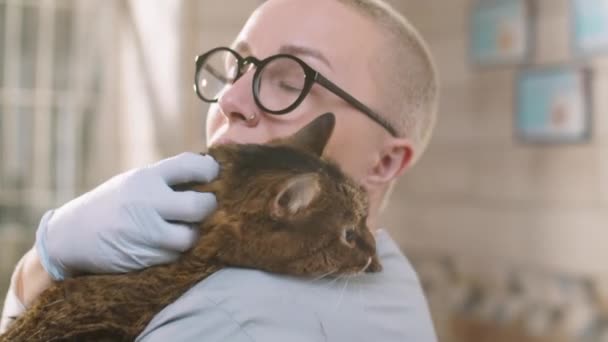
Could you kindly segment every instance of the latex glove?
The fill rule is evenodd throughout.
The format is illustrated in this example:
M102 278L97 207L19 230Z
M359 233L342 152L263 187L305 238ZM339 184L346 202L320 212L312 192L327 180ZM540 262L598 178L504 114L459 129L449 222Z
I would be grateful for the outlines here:
M131 271L176 260L182 252L190 248L196 242L197 232L191 224L202 220L218 206L214 194L190 191L176 192L169 186L187 182L209 182L217 176L220 165L210 156L191 153L184 153L141 169L136 169L114 177L93 190L44 215L36 234L36 247L43 266L53 279L58 280L80 273L117 273Z

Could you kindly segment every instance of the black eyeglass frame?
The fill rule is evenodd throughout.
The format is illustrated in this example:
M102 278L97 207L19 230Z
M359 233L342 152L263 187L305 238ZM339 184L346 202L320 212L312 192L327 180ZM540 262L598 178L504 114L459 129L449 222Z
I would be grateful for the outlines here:
M348 93L297 57L289 54L278 54L260 60L252 56L247 57L243 57L237 52L227 47L218 47L196 57L195 61L196 67L194 78L194 89L198 97L205 102L212 103L217 102L219 98L211 99L205 98L199 88L198 76L202 69L202 67L209 56L219 51L225 51L231 53L236 59L238 64L236 77L233 81L227 80L224 81L234 83L243 75L247 65L254 65L256 69L253 77L252 90L256 104L265 111L271 114L282 115L290 112L299 106L309 93L313 85L317 83L336 95L366 115L389 132L394 137L398 136L397 130L388 121L364 104ZM299 96L291 105L284 109L280 110L272 110L264 106L259 99L259 90L261 79L260 75L266 65L279 58L288 58L294 61L300 65L304 71L305 77L304 85ZM211 70L206 69L217 77L222 78Z

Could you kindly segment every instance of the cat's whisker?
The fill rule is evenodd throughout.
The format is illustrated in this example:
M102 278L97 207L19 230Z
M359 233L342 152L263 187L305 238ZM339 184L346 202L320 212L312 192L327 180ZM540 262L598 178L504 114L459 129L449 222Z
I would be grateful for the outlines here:
M345 276L342 274L337 277L334 277L331 281L326 284L328 286L332 286L339 283L337 282Z
M337 268L335 269L334 269L313 279L309 280L309 282L313 283L321 280L337 272L338 272L339 269Z
M362 302L362 294L361 296L362 291L362 287L360 283L360 282L355 281L356 290L357 294L357 298L359 302Z
M31 336L27 339L30 340L35 340L35 337L39 335L42 331L42 329L39 329L35 331L34 334L30 335Z
M346 282L345 280L344 287L342 289L338 302L336 306L336 308L340 306L341 303L344 296L344 294L349 283L350 279L350 277L346 277Z
M358 282L358 289L359 287L358 295L361 302L363 302L363 295L362 295L364 292L364 285L363 287L362 282Z
M359 274L363 274L371 264L372 262L372 257L369 257L367 263L356 273Z
M58 300L48 303L45 306L44 304L44 308L48 308L49 307L65 301L65 299L58 299Z

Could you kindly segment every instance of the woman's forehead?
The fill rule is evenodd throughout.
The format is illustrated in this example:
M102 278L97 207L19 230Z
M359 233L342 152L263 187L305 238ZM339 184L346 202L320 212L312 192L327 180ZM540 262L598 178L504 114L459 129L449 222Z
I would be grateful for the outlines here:
M375 94L374 86L370 81L373 77L370 66L376 59L376 52L382 41L382 33L373 22L356 11L336 0L269 0L253 13L236 39L235 44L246 48L245 54L254 56L261 59L288 49L312 52L322 58L298 55L306 62L325 76L356 96L365 99Z
M372 23L355 11L337 1L325 0L270 0L255 11L250 18L237 38L235 45L241 46L245 43L249 51L245 51L260 58L281 52L292 47L301 48L295 52L310 51L322 56L330 64L339 64L343 65L368 63L369 50L373 50L378 32Z

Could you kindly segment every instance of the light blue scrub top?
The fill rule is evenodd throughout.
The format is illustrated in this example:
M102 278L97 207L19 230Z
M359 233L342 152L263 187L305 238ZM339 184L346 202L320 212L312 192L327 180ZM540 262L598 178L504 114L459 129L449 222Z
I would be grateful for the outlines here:
M321 341L340 342L345 341L380 342L436 342L436 336L426 301L417 276L411 265L385 230L379 230L376 235L378 253L383 267L383 272L358 276L317 280L306 280L272 274L254 270L232 268L220 270L195 286L170 305L156 315L136 341L145 342L219 341L250 342L300 342Z

